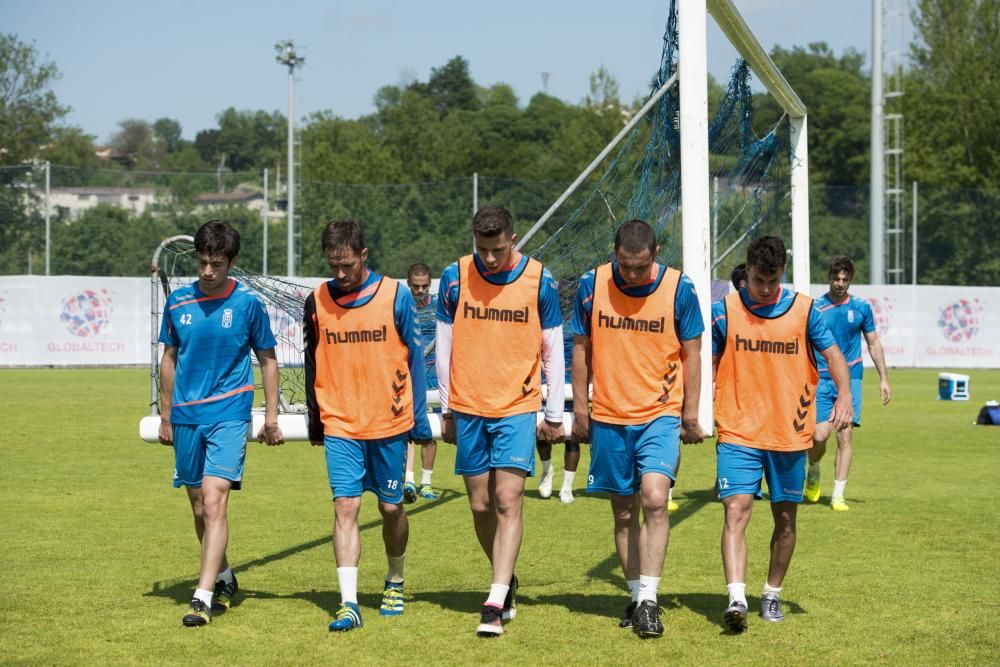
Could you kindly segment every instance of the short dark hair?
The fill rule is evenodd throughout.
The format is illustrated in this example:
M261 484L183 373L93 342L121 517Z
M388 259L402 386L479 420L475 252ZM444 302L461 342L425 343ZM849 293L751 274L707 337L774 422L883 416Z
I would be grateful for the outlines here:
M408 268L407 280L411 279L412 277L425 275L430 276L431 274L429 266L423 263L414 263Z
M837 255L830 259L828 267L828 277L832 277L838 274L842 271L846 271L849 278L853 278L854 272L855 270L853 261L848 257L844 255Z
M345 220L336 220L328 222L322 234L321 240L323 251L339 248L349 248L359 255L366 247L362 231L362 224L359 220L351 219Z
M614 250L616 251L620 249L630 253L638 253L647 248L651 254L655 254L657 246L656 236L649 224L642 220L633 219L627 221L620 226L616 233L614 241Z
M787 259L785 245L781 238L774 236L762 236L752 241L748 247L746 264L769 274L784 271Z
M731 277L731 281L735 289L740 289L740 282L747 282L747 276L746 263L741 263L732 269Z
M194 245L196 253L212 256L225 256L230 262L240 254L240 236L237 230L228 222L220 219L212 219L203 224L196 232L194 238Z
M503 234L510 237L513 233L513 218L508 210L500 206L488 205L478 210L475 214L473 221L473 229L474 233L481 236L491 237Z

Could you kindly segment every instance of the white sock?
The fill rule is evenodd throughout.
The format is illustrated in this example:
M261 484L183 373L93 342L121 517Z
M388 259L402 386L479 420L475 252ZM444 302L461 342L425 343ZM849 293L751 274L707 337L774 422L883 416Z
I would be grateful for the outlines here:
M206 606L211 607L212 602L213 598L213 591L208 590L199 588L194 593L193 597L202 601Z
M561 491L566 492L572 492L575 475L575 471L570 471L564 470L562 485Z
M509 590L509 585L493 583L490 588L490 592L486 604L494 605L502 608Z
M632 602L636 602L638 598L639 590L639 579L633 580L627 580L627 584L630 592Z
M747 603L745 592L745 583L729 583L727 586L730 604L736 602L740 602L746 605Z
M433 470L422 470L421 485L425 485L430 486L433 472Z
M834 480L834 486L832 496L832 498L843 499L847 480Z
M414 473L411 469L405 472L404 483L408 483L411 484L415 483L415 478Z
M668 504L673 500L673 496L672 492L673 488L671 485L671 487L668 491Z
M807 477L813 480L818 480L820 477L820 462L809 462L807 470Z
M541 460L541 471L542 477L550 472L552 468L551 459L547 460Z
M358 567L337 567L337 575L339 586L341 593L341 601L344 603L348 602L357 603L357 587Z
M766 581L763 587L763 596L773 596L777 597L780 596L781 587L774 587L770 586Z
M404 574L405 553L398 557L392 557L387 554L388 570L387 568L386 581L394 583L402 583L404 579L403 572Z
M660 577L653 577L640 574L637 601L640 603L646 600L657 602L657 593Z
M216 580L218 581L222 581L226 584L231 584L234 578L234 574L231 568L227 566L227 568L219 573Z

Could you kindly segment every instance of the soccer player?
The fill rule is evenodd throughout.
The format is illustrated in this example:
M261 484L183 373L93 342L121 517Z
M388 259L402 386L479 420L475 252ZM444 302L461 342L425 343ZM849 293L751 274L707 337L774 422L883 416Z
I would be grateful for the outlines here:
M724 507L722 557L729 598L723 621L732 632L742 632L748 623L745 581L747 558L746 531L755 497L761 498L761 477L767 481L774 524L768 573L761 599L761 616L768 621L784 621L779 593L796 545L796 504L802 501L806 452L811 446L815 424L817 383L816 352L824 358L839 393L828 418L832 429L844 429L852 419L851 394L845 360L810 297L780 287L787 256L782 239L767 235L750 242L747 255L747 286L712 305L713 363L715 374L715 416L718 436L717 453L717 491Z
M501 207L487 206L475 213L473 225L475 252L446 267L440 283L437 317L437 369L442 412L442 439L457 444L455 472L463 475L479 543L492 565L492 586L481 611L477 634L482 637L495 637L503 633L502 621L515 617L517 577L513 574L522 537L522 508L525 477L533 472L536 438L552 443L563 439L564 371L561 314L556 283L540 263L516 251L512 215ZM536 425L536 412L541 408L540 371L543 364L549 382L544 420Z
M734 290L738 291L746 287L747 277L746 263L742 263L733 268L731 275L731 280Z
M844 494L852 459L853 427L861 427L861 398L863 369L860 339L864 337L871 357L880 376L880 397L883 405L887 405L892 398L882 346L875 327L872 309L867 301L856 298L848 293L854 274L853 260L845 256L834 256L828 266L829 291L817 300L817 309L821 312L848 364L853 405L853 423L836 433L837 447L835 458L834 483L831 506L834 511L848 511L849 507L845 501ZM817 419L812 448L807 456L809 461L804 495L808 501L817 502L820 497L820 462L826 451L826 444L832 431L828 418L831 407L837 397L836 387L824 362L819 362L820 379L817 395Z
M350 631L363 625L357 598L357 581L360 552L359 514L363 490L375 493L383 522L382 534L388 565L380 611L382 616L398 616L404 612L404 565L408 536L408 521L402 505L402 479L407 441L423 444L432 437L426 413L426 395L421 346L413 299L409 291L393 279L380 276L366 265L368 254L360 223L353 220L331 221L322 232L321 245L334 279L318 286L306 299L304 314L306 384L309 437L313 445L324 447L335 515L332 539L342 602L328 630Z
M704 325L693 283L682 273L655 261L659 249L654 231L642 220L630 220L619 227L614 240L614 260L581 277L572 326L575 338L573 358L574 436L591 444L591 459L587 491L610 493L616 550L632 598L618 626L633 629L642 637L660 637L664 632L657 595L669 537L668 494L679 467L679 439L687 443L701 442L705 436L698 422L701 336ZM593 378L592 407L588 407L588 378ZM640 527L639 508L645 517Z
M435 315L437 304L437 296L431 294L431 275L429 266L422 263L415 263L408 268L407 283L416 306L422 346L425 351L434 338L435 330ZM430 440L421 447L422 474L419 489L415 483L414 468L415 451L416 447L413 442L408 442L407 449L404 488L404 503L414 503L418 497L428 500L437 500L440 494L432 488L432 476L437 447L436 441ZM437 388L436 376L425 362L427 388Z
M161 362L159 442L173 447L175 459L173 486L186 488L201 549L200 578L182 625L192 627L210 624L213 615L229 610L239 586L226 556L229 534L227 511L230 490L241 488L254 392L253 372L249 355L252 348L261 368L265 397L265 422L256 437L270 445L282 445L284 437L278 424L278 365L275 353L276 344L264 305L247 287L228 277L240 250L240 234L224 220L210 220L198 229L194 238L197 281L173 291L166 302L158 341L165 346Z

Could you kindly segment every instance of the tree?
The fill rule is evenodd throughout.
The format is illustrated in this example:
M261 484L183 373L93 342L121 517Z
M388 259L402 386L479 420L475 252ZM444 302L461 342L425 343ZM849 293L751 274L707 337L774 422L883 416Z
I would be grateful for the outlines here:
M619 92L619 85L616 79L602 64L596 72L591 73L589 77L589 94L584 100L585 106L595 110L620 107Z
M130 118L119 122L119 129L112 137L111 142L112 146L121 152L125 158L126 163L129 167L142 169L159 168L159 163L164 153L163 146L156 141L152 126L145 120Z
M166 153L173 153L179 148L181 140L182 130L182 126L177 120L164 117L155 121L152 127L155 138L162 144Z
M35 47L19 41L15 35L0 33L0 164L18 164L35 157L39 146L43 145L50 139L53 126L68 113L69 108L60 104L55 95L49 88L50 84L60 76L55 63L40 61Z
M997 117L1000 101L1000 0L921 0L912 16L917 37L911 48L913 67L906 91L907 175L916 180L942 185L983 188L996 188L1000 178L1000 135L997 131Z
M474 111L479 109L481 105L478 95L476 86L469 72L469 62L461 56L455 56L440 68L432 68L431 75L427 84L413 84L411 88L431 98L439 114L443 117L452 112L459 110L465 110Z

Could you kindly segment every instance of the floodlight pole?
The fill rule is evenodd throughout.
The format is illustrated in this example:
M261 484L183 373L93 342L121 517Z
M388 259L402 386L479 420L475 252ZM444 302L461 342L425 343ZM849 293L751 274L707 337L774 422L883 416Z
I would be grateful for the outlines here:
M885 266L884 243L885 234L884 215L884 147L883 66L883 38L882 31L883 9L882 0L872 0L872 61L871 84L870 171L870 284L880 285L885 283Z
M287 275L291 277L295 276L295 217L294 201L295 193L294 160L294 73L295 67L304 64L305 59L297 55L292 40L276 43L275 48L278 53L276 57L277 62L288 67L288 162L286 179L287 185L287 206L286 210L287 218Z
M268 243L269 209L268 186L269 171L266 167L263 172L263 201L264 205L263 216L262 245L263 245L262 260L262 275L268 275Z
M45 165L45 275L50 277L51 234L51 214L50 191L50 162L46 160Z

